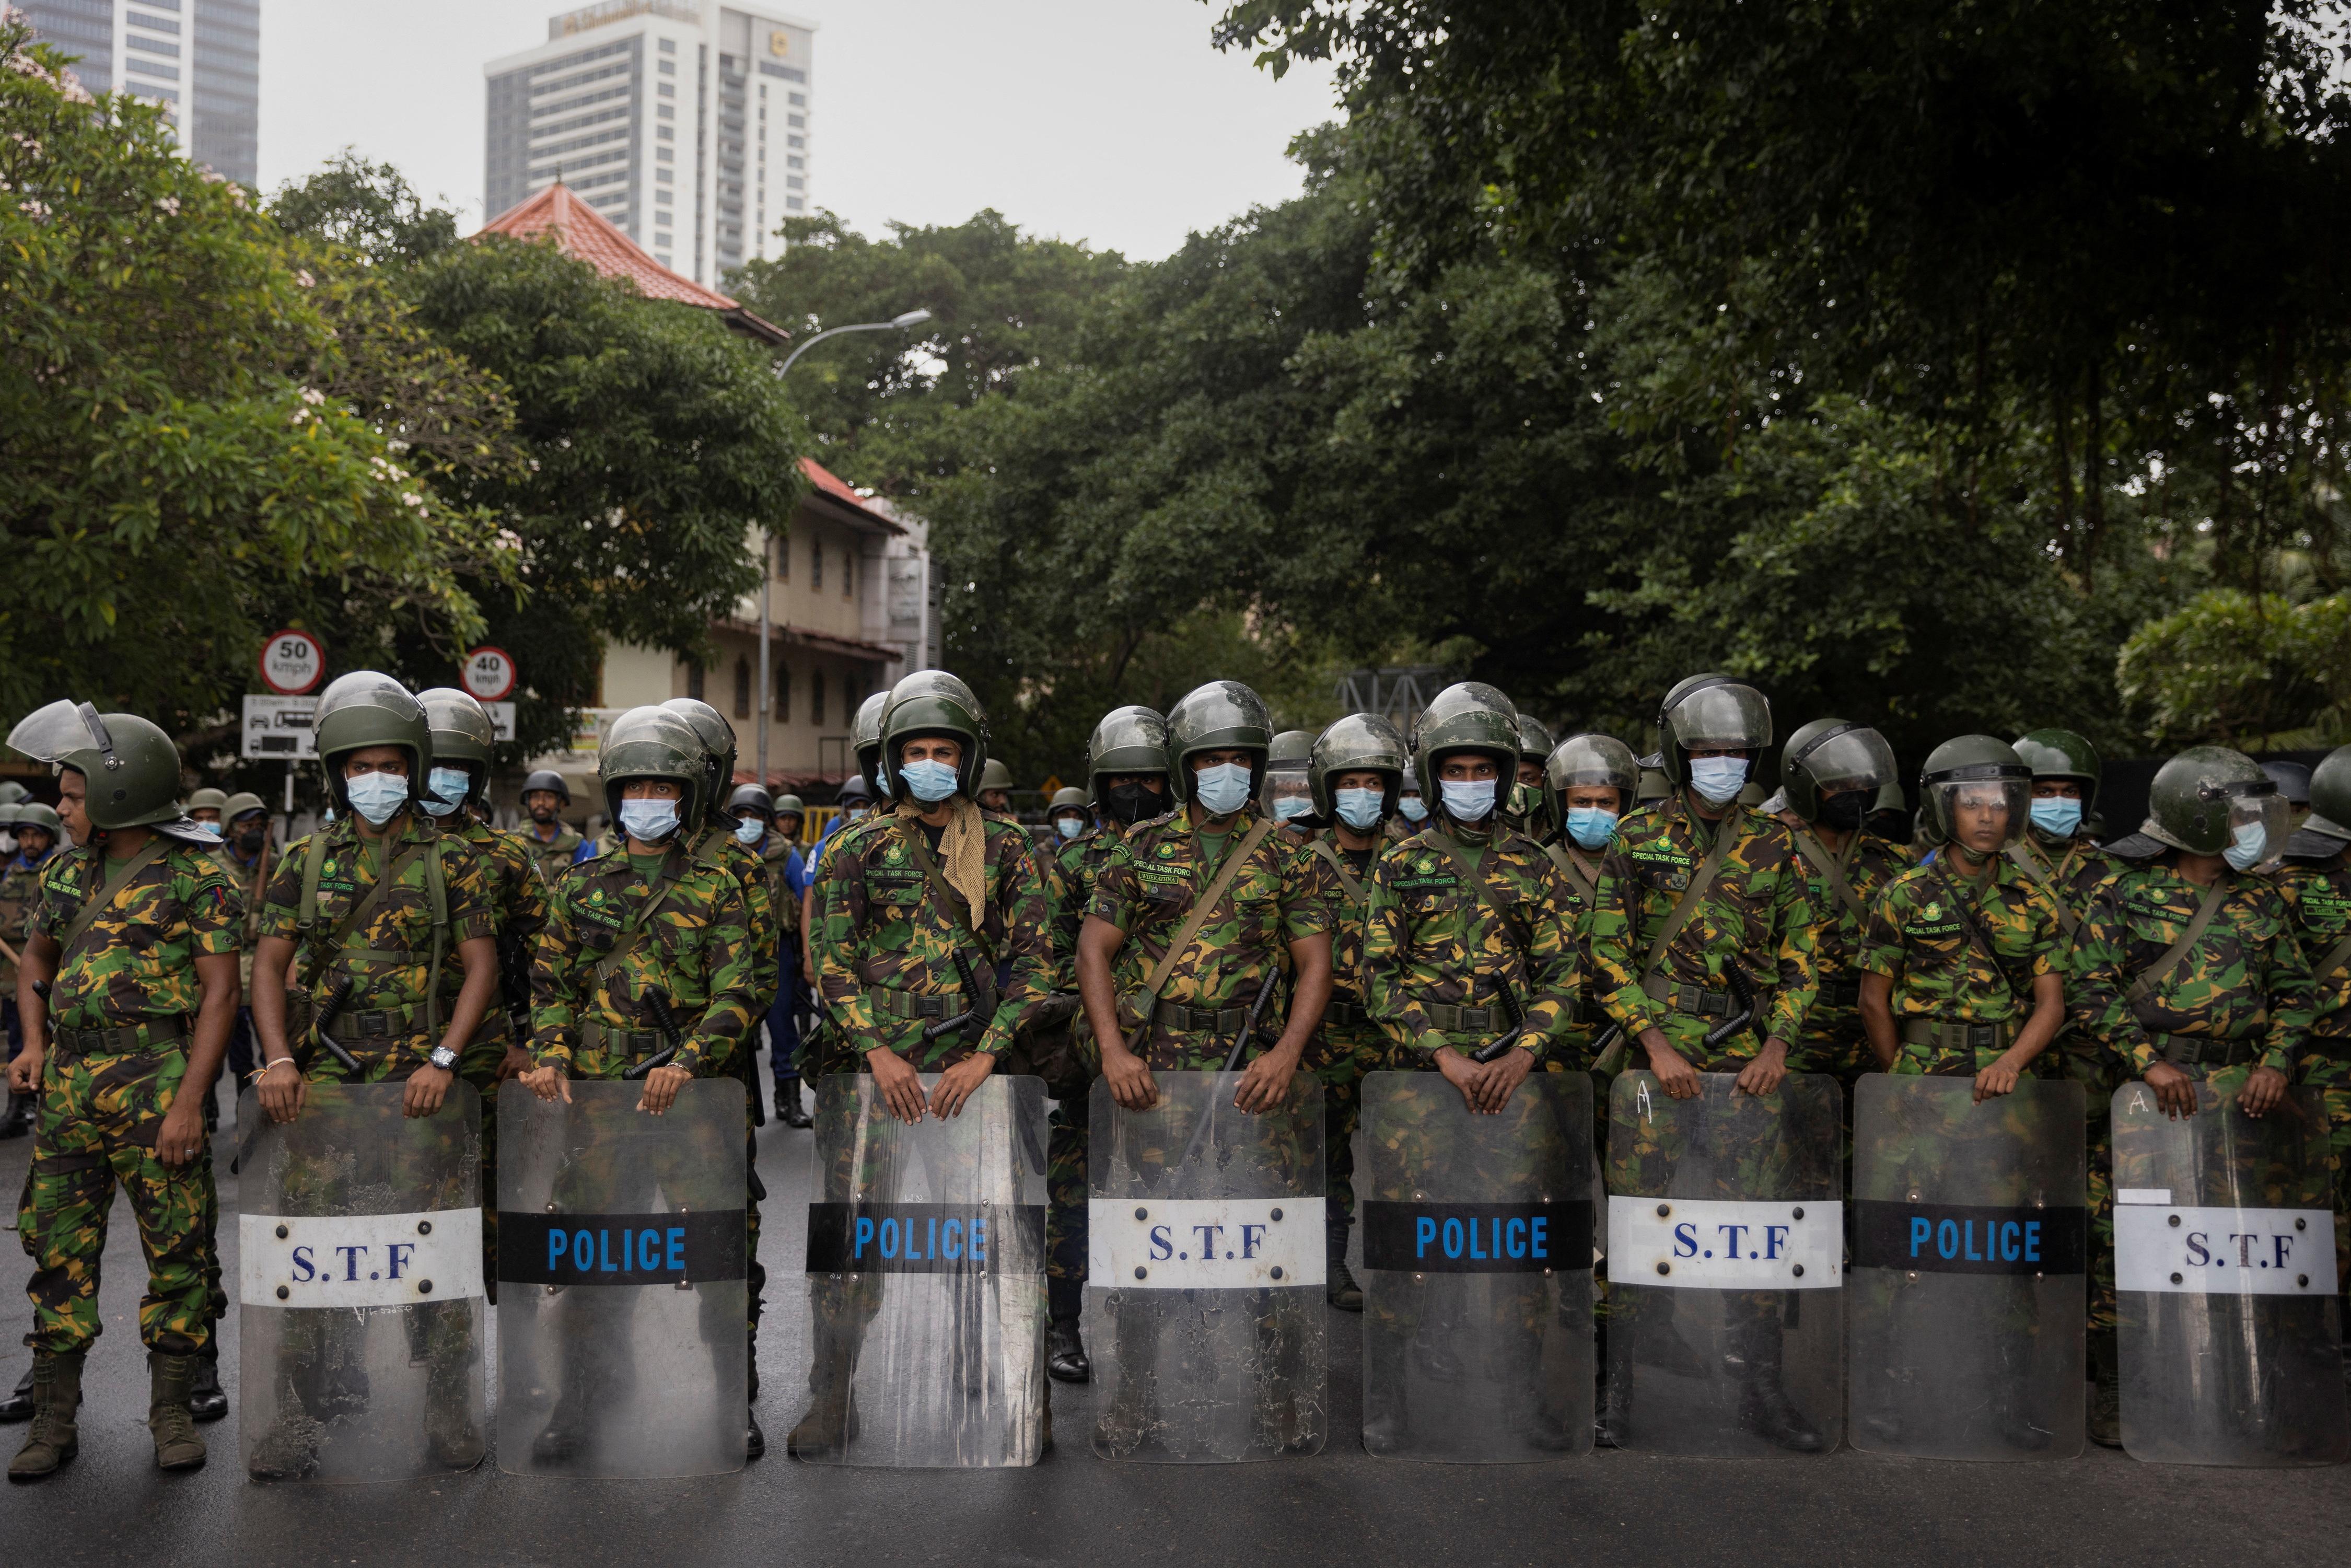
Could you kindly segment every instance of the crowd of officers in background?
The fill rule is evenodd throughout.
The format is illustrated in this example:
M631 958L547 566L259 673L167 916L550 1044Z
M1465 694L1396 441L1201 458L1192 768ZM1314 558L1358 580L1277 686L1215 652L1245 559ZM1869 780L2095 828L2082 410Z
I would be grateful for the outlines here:
M994 1071L1039 1074L1054 1097L1049 1160L1049 1372L1084 1382L1088 1102L1097 1078L1124 1107L1152 1104L1155 1073L1219 1068L1242 1047L1237 1104L1260 1110L1311 1071L1326 1102L1330 1301L1362 1309L1346 1261L1357 1085L1375 1069L1441 1072L1475 1112L1499 1112L1531 1071L1590 1071L1601 1081L1640 1068L1678 1098L1718 1071L1764 1095L1788 1072L1962 1075L1984 1100L2045 1074L2082 1081L2092 1109L2091 1437L2118 1443L2108 1095L2138 1079L2174 1113L2193 1113L2199 1080L2259 1114L2294 1083L2325 1088L2335 1179L2351 1136L2351 747L2304 777L2208 746L2167 761L2136 832L2103 832L2097 752L2064 729L1946 741L1917 773L1915 822L1887 742L1868 726L1819 717L1786 737L1774 796L1753 775L1776 736L1764 695L1726 674L1692 675L1664 696L1649 757L1603 733L1554 737L1490 685L1448 686L1405 733L1375 714L1280 735L1249 687L1211 681L1163 714L1122 706L1093 729L1083 785L1055 792L1041 841L1014 818L980 703L953 674L925 670L866 701L852 735L859 766L820 841L802 852L802 802L737 782L732 727L686 698L617 717L599 749L606 831L584 840L559 774L528 779L521 831L489 825L490 725L470 696L359 672L329 686L314 721L334 813L328 826L274 852L259 800L199 790L182 809L177 752L147 720L59 702L23 721L9 745L58 768L58 807L9 802L16 844L0 895L13 997L10 1118L37 1136L19 1229L33 1261L34 1370L0 1415L35 1424L10 1475L33 1479L69 1459L113 1184L130 1194L151 1274L139 1320L154 1381L150 1426L164 1469L204 1462L193 1421L224 1414L213 1325L225 1312L204 1120L225 1060L276 1119L298 1114L309 1083L402 1082L410 1114L431 1114L461 1079L482 1095L486 1247L495 1280L495 1091L508 1077L551 1099L572 1079L642 1075L643 1109L658 1114L693 1077L751 1074L764 1022L784 1121L806 1126L796 1074L864 1071L897 1116L953 1115ZM1795 1450L1822 1437L1783 1396L1741 1407L1749 1429ZM816 1379L795 1452L831 1441L847 1379ZM433 1440L453 1469L482 1453L462 1418ZM750 1204L751 1335L760 1312L757 1204Z

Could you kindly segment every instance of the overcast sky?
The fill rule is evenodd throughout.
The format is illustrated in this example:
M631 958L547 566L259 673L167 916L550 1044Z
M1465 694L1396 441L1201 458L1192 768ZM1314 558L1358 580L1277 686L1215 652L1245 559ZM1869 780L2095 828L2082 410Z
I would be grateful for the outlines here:
M1333 115L1331 71L1294 69L1283 81L1208 45L1213 11L1198 0L810 0L772 7L815 22L810 197L870 234L890 220L951 224L991 205L1028 230L1154 258L1171 253L1188 233L1296 193L1301 175L1284 155L1290 136ZM483 219L484 63L545 41L547 17L572 7L545 0L263 0L259 170L265 191L312 169L345 146L401 167L419 191L458 206L469 229Z

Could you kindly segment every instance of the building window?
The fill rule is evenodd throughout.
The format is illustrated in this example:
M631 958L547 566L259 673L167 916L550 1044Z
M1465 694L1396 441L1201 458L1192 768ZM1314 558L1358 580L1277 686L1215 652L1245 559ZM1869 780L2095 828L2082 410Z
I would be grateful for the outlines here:
M823 568L824 553L820 540L811 538L811 584L814 591L821 591L823 586ZM821 723L820 716L816 722Z
M811 672L810 706L811 724L820 727L825 724L825 682L823 673L819 670Z
M687 665L687 696L695 700L705 700L705 681L704 669L697 662Z
M788 538L781 537L772 537L770 553L772 558L775 576L779 580L789 582L789 554Z
M774 679L774 717L777 723L789 724L790 720L791 700L791 674L788 666L779 662L776 668Z
M852 547L843 547L842 597L846 600L853 597L856 559Z
M741 719L749 719L753 711L752 673L747 657L738 656L735 668L735 716Z
M666 54L674 54L676 50L676 40L665 37L659 40L660 52Z

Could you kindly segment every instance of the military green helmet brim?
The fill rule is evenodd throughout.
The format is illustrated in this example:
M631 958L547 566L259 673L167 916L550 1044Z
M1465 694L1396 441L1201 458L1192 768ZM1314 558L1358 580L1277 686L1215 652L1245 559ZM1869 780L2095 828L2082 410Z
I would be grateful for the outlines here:
M1487 756L1497 761L1505 793L1515 772L1520 744L1519 716L1506 695L1485 683L1462 681L1439 692L1421 715L1415 727L1412 747L1416 774L1424 798L1433 801L1439 798L1438 775L1445 756L1467 750Z
M984 764L977 787L982 792L999 789L1008 791L1015 788L1014 780L1008 767L998 758L989 757Z
M657 706L643 706L624 712L611 722L598 750L598 772L609 819L618 824L623 787L633 780L661 779L677 784L681 788L680 820L687 832L707 814L708 759L698 734L678 714Z
M430 724L421 702L398 681L378 671L355 671L337 678L322 693L313 716L314 741L333 803L340 812L350 810L341 759L352 752L377 747L391 747L407 754L411 796L423 790L433 758Z
M1769 702L1759 690L1728 674L1712 671L1683 679L1670 690L1659 709L1656 727L1659 766L1674 785L1687 782L1687 752L1699 749L1757 752L1770 746L1774 735Z
M64 831L61 818L53 807L42 802L29 801L5 809L16 812L12 825L19 830L38 828L49 831L54 839L61 838Z
M987 764L988 734L984 709L967 684L945 670L923 670L905 675L891 691L881 715L879 729L881 754L877 778L887 794L903 799L908 794L897 765L905 743L922 737L944 737L958 740L957 791L969 799L979 792Z
M1361 771L1377 772L1383 781L1383 817L1393 814L1408 761L1408 747L1402 731L1383 716L1359 712L1341 717L1314 737L1309 755L1309 779L1311 801L1316 817L1327 821L1335 818L1335 779L1344 774Z
M93 706L62 699L33 712L11 730L7 745L26 757L80 773L85 780L84 809L93 827L101 830L179 823L180 759L175 745L157 725L134 714L99 714Z
M1253 795L1265 770L1272 737L1269 710L1255 692L1238 681L1210 681L1186 694L1168 713L1169 790L1176 802L1188 801L1193 792L1193 758L1203 752L1238 749L1249 755Z
M2149 789L2149 817L2139 831L2181 850L2201 854L2220 854L2235 841L2235 826L2256 818L2262 820L2270 851L2274 853L2285 846L2285 804L2274 782L2250 757L2228 747L2201 746L2188 748L2161 765Z
M496 727L486 708L470 694L457 688L437 687L417 694L417 699L425 711L431 734L434 759L437 765L469 764L481 769L475 777L477 789L493 762L496 742Z
M2054 727L2045 727L2028 732L2013 741L2013 748L2030 769L2033 779L2069 779L2081 784L2085 817L2093 810L2102 779L2102 758L2091 741L2074 731Z

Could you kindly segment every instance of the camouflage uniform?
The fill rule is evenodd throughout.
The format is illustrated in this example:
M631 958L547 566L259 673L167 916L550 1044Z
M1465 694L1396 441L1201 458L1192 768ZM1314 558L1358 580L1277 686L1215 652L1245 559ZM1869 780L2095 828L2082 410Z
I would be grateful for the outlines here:
M2325 1154L2335 1195L2338 1273L2351 1276L2351 960L2329 965L2327 960L2351 936L2351 861L2340 856L2326 863L2288 862L2274 878L2295 927L2303 954L2313 967L2313 1023L2301 1043L2294 1082L2321 1089L2327 1118Z
M1578 991L1555 1037L1558 1060L1589 1068L1604 1023L1593 987L1593 974L1584 949L1600 871L1599 859L1563 839L1544 846L1542 851L1558 871L1564 912L1578 969ZM1604 1114L1605 1090L1595 1084Z
M1048 1172L1048 1278L1083 1284L1089 1270L1087 1156L1090 1144L1090 1084L1100 1073L1101 1050L1081 1011L1066 1022L1071 1072L1066 1093L1057 1086L1050 1126ZM1117 823L1108 821L1060 846L1045 862L1053 911L1050 931L1055 988L1073 993L1077 939L1102 871L1123 836Z
M2308 961L2296 939L2287 896L2266 877L2224 873L2231 884L2199 942L2135 1009L2125 993L2182 936L2208 891L2159 860L2130 867L2102 884L2076 940L2068 999L2071 1019L2117 1082L2140 1077L2169 1051L2182 1059L2171 1063L2224 1095L2237 1092L2256 1064L2293 1076L2296 1044L2313 1024L2314 993ZM2091 1194L2094 1237L2091 1327L2109 1330L2115 1323L2112 1184L2094 1176Z
M577 831L559 821L557 835L552 841L543 841L537 835L535 823L517 834L538 866L544 882L550 886L574 861L584 840Z
M1320 1027L1307 1046L1301 1063L1323 1086L1326 1217L1338 1256L1344 1256L1344 1238L1355 1211L1353 1139L1361 1113L1361 1082L1365 1074L1387 1065L1388 1038L1370 1011L1364 958L1368 915L1374 894L1374 875L1386 847L1376 840L1373 849L1357 856L1338 844L1333 829L1311 835L1311 852L1322 862L1331 877L1332 994Z
M156 1135L186 1072L190 1027L201 1003L195 958L235 953L243 908L236 889L207 852L160 838L163 851L138 873L62 956L48 1002L48 1044L33 1155L18 1215L18 1234L35 1266L27 1286L36 1321L26 1343L39 1353L80 1354L99 1336L99 1266L117 1182L130 1197L150 1271L139 1314L141 1340L152 1351L179 1356L202 1352L225 1306L217 1257L209 1241L218 1207L208 1159L169 1167L154 1153ZM32 934L59 941L108 875L99 848L88 846L53 856L43 867L39 900L27 924Z
M1873 902L1865 935L1853 958L1858 969L1893 980L1890 1006L1900 1039L1892 1072L1970 1077L1999 1060L2032 1013L2032 985L2058 966L2060 933L2055 904L2038 883L2006 860L1994 858L1981 883L1950 872L1940 854L1934 863L1901 873ZM1992 1038L1968 1042L1947 1038L1910 1038L1928 1032L1914 1023L1995 1027ZM1955 898L1970 899L1966 907L2000 961L1997 968L1972 937Z
M1798 1040L1791 1042L1791 1065L1798 1070L1835 1074L1849 1088L1861 1074L1877 1069L1859 1012L1859 988L1865 933L1872 908L1882 893L1910 867L1896 847L1864 832L1851 834L1843 853L1833 855L1809 828L1791 826L1800 848L1811 901L1821 920L1814 932L1815 963L1819 989ZM1813 856L1834 864L1851 899L1841 898L1835 886Z
M30 862L19 852L11 857L4 872L0 872L0 941L5 941L10 949L21 952L26 939L26 925L38 898L42 869L49 862ZM13 1057L19 1048L20 1035L15 998L18 975L16 966L0 953L0 1013L5 1013L5 1042L0 1045L0 1061Z

